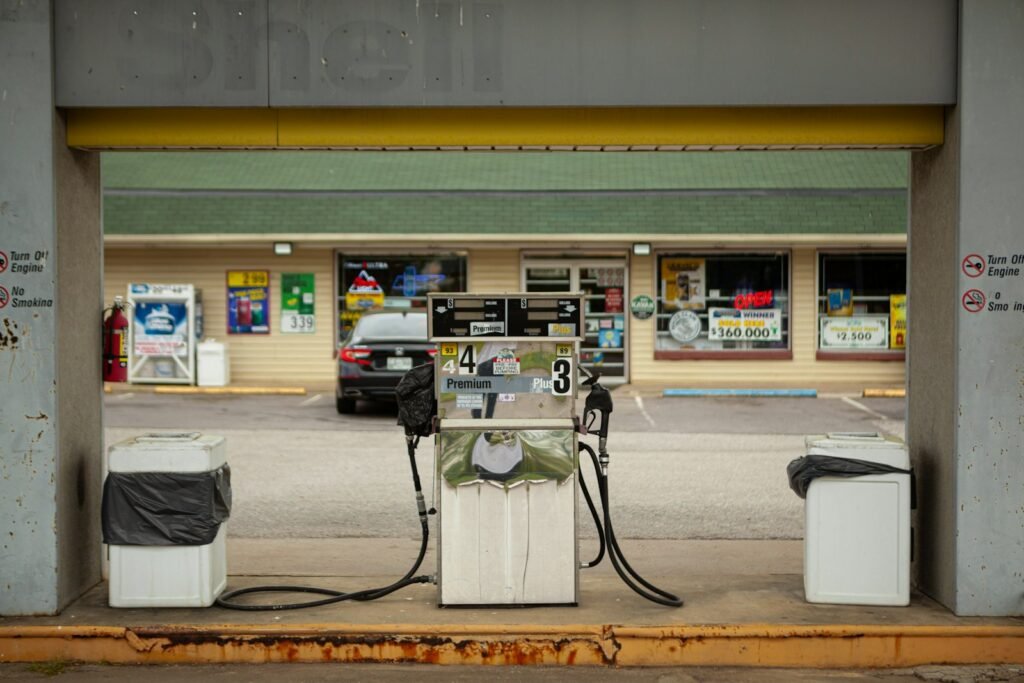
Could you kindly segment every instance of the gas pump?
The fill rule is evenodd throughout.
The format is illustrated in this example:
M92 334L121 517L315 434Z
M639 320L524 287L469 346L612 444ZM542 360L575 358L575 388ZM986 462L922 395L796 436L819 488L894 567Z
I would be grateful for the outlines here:
M439 607L577 605L579 600L579 569L597 566L606 554L625 583L640 596L664 606L681 607L683 600L643 579L623 556L612 526L609 503L607 438L613 405L611 393L579 365L579 345L583 338L584 297L580 294L529 294L429 294L428 338L439 345L435 363L410 370L397 386L399 424L403 425L422 533L418 557L403 577L386 586L350 592L303 586L266 586L241 589L224 594L215 603L221 607L253 611L289 609L329 604L347 600L374 600L414 583L437 583ZM577 491L582 492L598 532L601 547L593 561L579 562ZM422 437L435 435L434 497L438 508L427 510L416 462L416 449ZM243 594L301 592L326 596L306 602L283 604L249 604L236 601ZM429 514L438 514L437 575L415 575L424 560L429 536ZM579 452L587 453L597 475L601 512L596 507L580 469ZM583 420L576 417L577 369L587 375ZM579 439L589 434L598 436L598 451Z
M428 336L440 345L435 380L437 417L435 496L438 502L438 604L442 606L501 605L576 605L579 600L579 569L598 565L606 553L622 580L640 596L666 606L681 607L684 601L643 579L624 557L611 522L608 494L608 431L613 406L611 393L579 364L579 346L583 339L585 302L582 294L430 295ZM601 546L594 560L580 563L576 490L581 490L598 531ZM599 515L580 469L579 452L587 452L596 472L602 509ZM590 377L582 384L587 390L582 422L576 417L577 369ZM589 433L598 435L597 451L578 438Z
M578 344L583 338L583 297L579 295L512 294L506 295L430 294L428 338L439 344L435 382L439 418L436 448L435 496L438 503L438 603L443 606L498 605L576 605L579 593L578 525L577 513L578 475L576 412Z

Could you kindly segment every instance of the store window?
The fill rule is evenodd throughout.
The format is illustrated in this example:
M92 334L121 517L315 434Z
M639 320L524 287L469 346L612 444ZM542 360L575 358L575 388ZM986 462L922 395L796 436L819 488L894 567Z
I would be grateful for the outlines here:
M902 252L878 253L846 253L819 253L818 276L818 339L819 357L848 358L852 354L869 358L902 358L907 342L906 311L906 254Z
M337 258L338 310L338 342L343 341L361 315L367 311L425 309L429 292L464 292L466 282L466 257L459 254L433 255L367 255L338 253Z
M655 357L659 359L742 356L791 357L789 338L789 252L753 253L719 253L714 254L686 253L664 253L657 256L658 291Z

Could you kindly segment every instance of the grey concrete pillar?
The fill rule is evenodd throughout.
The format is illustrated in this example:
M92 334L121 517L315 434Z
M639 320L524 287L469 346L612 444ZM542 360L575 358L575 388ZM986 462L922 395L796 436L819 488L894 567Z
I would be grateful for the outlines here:
M0 1L0 387L0 615L54 614L100 579L99 513L102 445L101 318L102 240L100 225L99 155L69 151L64 144L63 119L54 111L51 6L46 0Z
M908 438L920 480L916 575L920 587L960 615L1024 615L1024 123L1024 3L999 0L973 0L962 3L959 105L947 112L945 144L941 148L913 155L911 181Z

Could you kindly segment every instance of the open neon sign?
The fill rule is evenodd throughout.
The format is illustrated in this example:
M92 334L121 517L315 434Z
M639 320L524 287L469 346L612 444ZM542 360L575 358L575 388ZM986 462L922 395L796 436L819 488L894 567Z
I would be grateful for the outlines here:
M765 290L763 291L737 294L734 299L734 308L738 309L759 308L773 306L774 290Z

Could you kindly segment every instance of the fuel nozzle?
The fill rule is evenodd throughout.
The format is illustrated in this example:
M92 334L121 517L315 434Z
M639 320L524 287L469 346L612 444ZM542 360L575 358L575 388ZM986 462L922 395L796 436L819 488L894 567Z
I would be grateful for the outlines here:
M588 433L597 433L599 437L598 452L602 473L607 474L607 467L609 460L607 449L607 439L610 416L613 409L613 403L610 391L598 382L600 375L596 373L591 373L583 369L589 378L582 384L589 387L589 393L586 397L584 411L584 423ZM600 421L596 426L596 430L594 424L600 416Z

